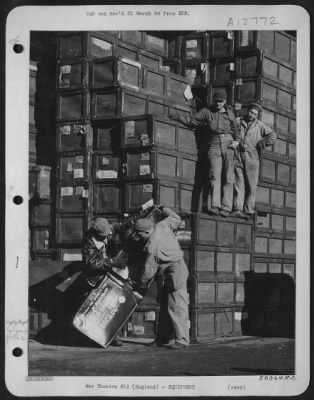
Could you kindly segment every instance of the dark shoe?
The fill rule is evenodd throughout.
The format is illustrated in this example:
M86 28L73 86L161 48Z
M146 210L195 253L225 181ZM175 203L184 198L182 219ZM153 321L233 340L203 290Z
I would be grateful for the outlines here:
M256 213L245 213L247 219L249 220L254 218L255 214Z
M175 343L167 345L166 347L169 349L174 350L183 350L187 348L187 346L181 343L177 342L175 342Z
M220 212L220 216L224 217L228 217L230 214L230 212L226 210L221 210Z
M114 339L111 343L112 346L119 347L123 346L123 344L121 340L116 338L117 339Z
M219 209L216 207L210 207L212 208L208 208L207 213L210 215L214 215L218 216L219 214Z
M232 214L231 214L233 217L240 218L248 220L249 219L248 216L241 211L239 210L235 210L237 211L232 212Z

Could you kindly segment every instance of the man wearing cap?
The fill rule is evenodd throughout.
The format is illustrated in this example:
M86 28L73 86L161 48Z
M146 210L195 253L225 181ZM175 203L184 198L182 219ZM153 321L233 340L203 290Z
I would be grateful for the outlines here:
M168 117L172 119L177 120L187 126L197 128L206 126L208 128L206 134L208 134L208 148L209 168L211 192L211 205L207 210L209 214L217 215L228 216L232 210L234 174L234 149L238 143L239 135L238 125L232 111L226 104L227 95L225 89L217 89L214 94L213 99L214 104L209 107L205 107L193 115L185 117L170 113Z
M265 148L273 144L276 138L276 135L271 128L258 119L259 115L262 110L261 106L257 103L253 103L249 106L247 114L240 120L240 139L238 147L239 153L239 158L235 168L235 181L234 188L233 215L240 217L251 217L255 211L256 189L258 181L261 151ZM241 213L243 209L245 214Z
M174 234L180 224L182 218L169 208L160 206L164 219L155 224L151 219L145 218L140 218L135 222L133 235L143 243L143 251L145 255L145 259L144 266L139 278L139 282L135 283L135 288L140 290L147 288L158 272L163 275L164 281L162 297L165 301L161 301L161 305L157 336L155 341L156 345L166 347L169 349L185 349L189 344L189 323L187 281L189 272L183 258L183 252L177 239ZM169 328L171 328L171 332L169 335Z
M82 251L83 257L83 261L85 265L84 272L86 279L90 287L93 288L103 279L107 272L113 270L124 278L128 278L128 269L126 265L127 261L127 255L123 256L123 252L118 253L114 258L114 250L111 238L113 232L114 226L110 225L107 219L98 217L95 217L92 222L90 229L84 234L83 241L83 247ZM121 346L122 342L117 338L112 343L112 345Z

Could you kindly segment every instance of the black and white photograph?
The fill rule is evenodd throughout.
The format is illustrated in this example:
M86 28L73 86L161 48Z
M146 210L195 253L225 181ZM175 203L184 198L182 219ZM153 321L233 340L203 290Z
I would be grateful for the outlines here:
M7 109L15 104L14 114L7 110L6 155L7 206L6 211L6 384L14 395L123 396L298 395L306 390L309 379L309 168L309 17L302 8L281 6L272 7L216 6L111 6L76 6L75 19L73 7L19 7L8 16L7 39ZM18 25L23 15L25 26Z

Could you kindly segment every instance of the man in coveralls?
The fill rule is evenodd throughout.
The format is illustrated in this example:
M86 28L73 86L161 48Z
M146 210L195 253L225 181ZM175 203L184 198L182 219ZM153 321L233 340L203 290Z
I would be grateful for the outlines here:
M269 126L266 125L258 119L259 114L262 110L261 106L256 103L252 103L249 107L246 115L240 121L240 139L238 147L236 151L238 155L235 165L235 177L233 211L234 216L251 218L255 211L256 189L258 181L261 151L265 148L273 144L276 138L276 135ZM243 210L245 214L241 211Z
M128 278L127 256L123 257L123 252L118 253L115 257L111 239L114 227L109 224L108 220L104 218L96 217L92 222L89 230L84 234L82 251L83 255L83 260L85 265L84 272L85 277L88 284L91 289L96 287L108 272L112 270L124 278ZM121 340L117 337L111 344L115 346L122 346Z
M205 107L193 115L186 117L178 116L171 113L167 116L172 119L177 120L187 126L197 128L203 126L207 126L209 149L208 151L211 199L211 205L207 211L210 214L215 215L228 216L232 210L233 196L234 172L234 149L238 143L239 135L238 125L233 112L226 104L227 95L225 89L217 89L214 94L213 99L214 104L209 107Z
M155 224L151 219L145 218L140 218L135 222L133 235L139 239L144 245L143 251L145 255L144 267L139 278L139 282L132 284L138 290L145 289L153 279L157 273L163 274L164 280L162 298L166 298L165 302L161 301L161 305L157 336L155 342L156 345L178 350L186 348L189 344L189 321L188 304L187 281L189 272L183 258L183 252L177 239L175 233L182 219L170 208L159 206L165 218ZM169 325L172 326L172 331L169 335Z

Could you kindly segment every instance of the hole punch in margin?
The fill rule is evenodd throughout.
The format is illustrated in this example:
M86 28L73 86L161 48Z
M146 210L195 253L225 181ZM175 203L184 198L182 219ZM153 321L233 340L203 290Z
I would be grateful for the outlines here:
M15 197L14 195L13 202L17 205L18 205L22 204L24 200L22 196L18 195L16 195Z
M17 347L13 349L12 352L13 356L18 357L22 356L23 352L23 350L21 348Z
M18 54L22 53L24 50L24 46L21 44L17 43L13 45L13 51Z

